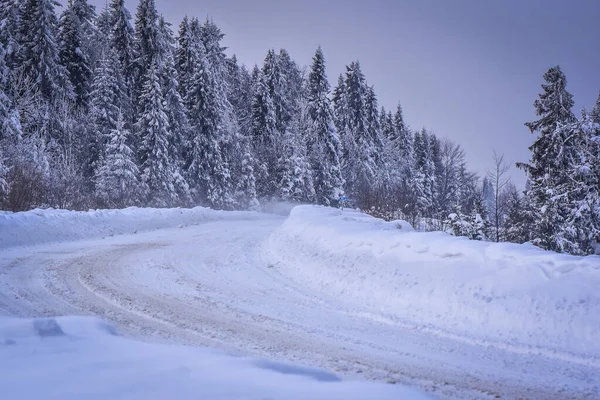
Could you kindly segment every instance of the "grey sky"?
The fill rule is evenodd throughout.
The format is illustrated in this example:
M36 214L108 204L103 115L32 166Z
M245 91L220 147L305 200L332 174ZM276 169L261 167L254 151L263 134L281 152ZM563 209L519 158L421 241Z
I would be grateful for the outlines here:
M481 173L490 167L492 150L504 153L510 161L527 161L529 154L527 148L534 138L523 124L535 118L533 102L539 92L543 73L551 66L559 64L567 75L568 89L575 97L577 114L582 107L591 108L596 100L600 84L600 0L412 0L308 0L296 1L274 0L157 0L157 7L174 25L174 30L185 13L202 18L210 16L226 34L224 44L246 64L261 63L268 48L286 48L299 64L308 65L316 47L322 45L328 64L328 74L332 83L350 61L358 59L369 82L375 86L381 104L390 109L400 102L404 108L406 121L414 128L426 127L439 135L453 139L465 148L471 168ZM511 174L518 185L524 184L524 175L515 169ZM134 15L138 1L128 0L127 6ZM104 1L90 0L98 6L104 6Z

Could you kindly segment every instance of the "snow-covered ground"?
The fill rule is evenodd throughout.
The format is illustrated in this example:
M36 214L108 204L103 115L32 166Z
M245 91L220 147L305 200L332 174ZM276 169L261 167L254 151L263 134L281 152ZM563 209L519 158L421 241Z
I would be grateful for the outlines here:
M42 388L61 379L76 390L87 390L81 398L114 381L106 390L124 397L147 384L150 389L164 382L164 389L180 382L182 397L206 383L206 393L218 393L237 384L259 398L290 399L297 389L302 398L407 398L401 386L385 384L367 386L353 381L365 379L416 386L441 398L600 399L600 257L561 256L526 246L472 242L440 233L415 233L406 224L381 221L356 212L304 206L295 208L288 217L250 213L220 213L205 209L181 210L126 209L121 211L0 213L0 315L27 318L67 315L92 315L111 322L126 337L164 344L149 344L98 333L96 320L55 319L65 335L40 338L31 320L9 323L26 326L29 334L13 338L2 321L0 328L0 343L0 376L12 364L9 377L22 377L33 387L33 376ZM251 358L230 357L210 350L173 347L173 343L207 346ZM320 382L331 374L313 370L320 367L352 382ZM17 381L6 387L32 394L35 389ZM67 365L47 375L49 361ZM311 368L283 367L282 362L307 365ZM137 380L130 370L139 367L145 373ZM98 376L84 375L99 368ZM30 368L34 375L18 375ZM247 398L231 389L235 398ZM271 361L251 361L258 357Z
M299 367L283 363L237 357L213 350L143 343L116 336L116 328L92 317L63 317L54 319L19 320L0 318L0 385L4 399L58 399L115 400L184 399L222 400L226 399L261 400L265 399L298 400L312 399L319 400L343 399L347 400L376 398L382 400L426 400L425 395L404 387L363 382L342 381L336 376L321 370Z

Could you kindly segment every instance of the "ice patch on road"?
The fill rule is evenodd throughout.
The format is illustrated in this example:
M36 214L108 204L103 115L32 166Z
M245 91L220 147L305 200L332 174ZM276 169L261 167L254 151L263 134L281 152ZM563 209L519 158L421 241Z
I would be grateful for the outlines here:
M150 344L113 336L102 327L110 326L94 318L70 317L38 320L0 319L0 344L4 335L14 336L15 328L21 328L21 341L17 340L6 346L0 345L0 385L4 399L36 399L143 400L151 399L210 400L236 399L255 400L371 400L424 400L430 398L417 391L402 386L338 380L332 375L322 371L270 362L230 356L201 348ZM40 340L40 336L59 331L66 333L49 340ZM77 341L70 336L72 332L78 332ZM37 333L33 326L43 326Z
M310 287L345 301L359 308L369 306L375 319L470 342L567 359L571 361L600 363L600 267L600 256L577 257L544 251L530 245L470 241L440 232L423 233L413 232L404 224L383 221L355 211L347 211L315 206L301 206L293 209L288 219L270 237L264 247L266 262L274 266L280 273L304 286Z

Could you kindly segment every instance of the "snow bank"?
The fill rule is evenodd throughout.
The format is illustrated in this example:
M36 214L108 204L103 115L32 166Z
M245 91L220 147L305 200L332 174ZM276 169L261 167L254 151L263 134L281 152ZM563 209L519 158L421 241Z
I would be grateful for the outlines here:
M82 212L48 209L37 209L25 212L12 213L0 211L0 249L20 245L25 245L93 238L141 232L164 228L172 228L180 226L193 225L208 221L227 219L251 219L258 218L258 214L253 212L240 212L218 211L200 207L189 209L177 208L173 209L131 208L119 210L93 210Z
M547 252L529 245L501 244L471 241L440 232L422 233L412 231L408 225L397 222L385 222L357 212L310 206L295 207L281 227L271 235L264 248L266 260L285 276L346 301L357 310L367 309L378 321L426 331L454 339L585 362L600 363L600 256L577 257Z
M376 399L381 400L420 400L428 398L413 390L399 386L361 382L341 381L335 376L323 371L265 361L230 356L213 350L180 346L168 346L133 341L114 335L114 328L98 319L83 317L70 317L53 319L23 320L0 318L0 383L3 399L77 399L146 400L150 399L255 400L303 400L307 399L340 400Z

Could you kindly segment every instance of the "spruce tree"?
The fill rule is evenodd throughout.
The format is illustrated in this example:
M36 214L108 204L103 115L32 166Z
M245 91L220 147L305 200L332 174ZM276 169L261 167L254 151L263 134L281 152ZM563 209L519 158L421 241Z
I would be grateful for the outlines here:
M19 38L20 12L21 0L3 0L0 4L0 43L3 43L5 54L5 60L4 61L9 69L14 68L19 48Z
M188 89L186 102L189 106L192 137L191 162L188 169L189 178L197 199L212 207L220 209L227 209L232 207L234 201L232 184L229 166L223 152L224 124L222 112L225 107L223 103L225 93L219 93L215 77L207 59L204 46L201 41L197 45L194 63L194 74L191 81L191 85Z
M574 143L565 141L569 135L568 129L564 128L577 120L571 110L574 104L572 96L566 89L566 77L557 65L549 70L543 75L546 83L542 85L543 91L534 105L540 119L526 124L533 133L539 133L530 149L532 153L530 162L526 164L517 164L527 172L531 185L527 193L529 200L537 213L537 223L533 243L547 250L563 251L560 236L566 224L565 213L568 206L566 197L557 195L557 188L570 178L566 174L570 168L569 159L566 155L571 152L565 147L573 148Z
M360 207L368 207L377 177L378 167L375 155L377 147L371 123L374 117L371 113L371 108L377 105L371 100L371 89L367 84L358 62L353 62L347 68L345 80L341 93L334 93L334 99L336 103L336 118L341 126L340 136L343 149L342 166L346 188L349 200ZM342 92L343 94L336 102L336 99Z
M147 204L156 207L166 207L175 203L178 199L173 183L173 170L169 154L170 129L166 112L162 89L157 64L153 62L146 74L142 91L140 97L140 105L139 118L135 127L140 139L139 159L141 167L141 180L147 199Z
M137 9L135 19L134 46L133 74L134 80L133 100L138 112L141 108L141 101L140 97L149 72L148 70L151 66L156 64L158 52L158 15L154 0L140 0ZM156 66L159 71L162 67L160 64Z
M179 92L177 77L173 56L174 48L174 40L168 25L162 16L159 19L158 34L157 38L158 42L158 62L162 67L159 73L162 87L164 92L165 106L170 129L169 154L173 171L173 176L174 186L181 204L185 204L189 203L190 197L190 191L189 186L184 176L185 163L185 159L190 147L190 129L189 122L184 104Z
M110 4L110 24L111 28L110 35L110 45L117 53L121 74L128 87L132 87L134 80L134 31L131 22L131 15L129 11L125 6L125 0L112 0Z
M278 140L277 136L276 115L275 110L266 79L262 71L258 71L257 81L255 85L254 95L252 105L252 114L251 129L255 153L257 156L258 163L256 172L257 186L257 192L259 197L271 197L275 195L277 189L274 175L278 156L275 152L275 146Z
M115 128L110 133L110 139L107 143L103 152L104 156L96 175L96 194L98 198L110 207L122 208L136 204L139 199L139 172L136 162L136 157L134 152L130 147L131 140L129 131L125 129L123 117L119 112Z
M89 47L87 43L93 32L93 24L95 17L95 12L94 7L89 5L86 0L69 0L67 7L61 15L59 26L59 48L61 64L65 66L70 81L74 91L76 105L80 107L87 107L92 75L90 60Z
M100 166L99 162L103 156L102 152L110 137L110 133L116 128L117 121L122 108L123 88L120 77L118 60L115 52L109 49L101 58L94 72L94 76L92 84L92 90L90 94L90 113L93 123L93 128L88 143L87 159L84 169L84 176L90 178L94 176L96 169Z
M13 142L21 138L22 133L19 113L14 107L9 90L12 77L6 61L8 57L8 53L5 49L2 43L0 43L0 142L4 139Z
M18 56L18 62L25 79L34 82L44 99L54 106L60 101L68 100L73 97L73 90L67 76L67 71L60 61L56 30L58 23L55 11L56 2L52 0L25 0L22 5L19 23L19 40L20 44Z
M279 157L277 169L278 189L279 187L278 198L282 200L297 202L314 202L315 197L315 193L311 167L310 163L306 155L306 145L304 138L309 127L310 120L306 111L306 107L301 107L302 111L296 114L285 133L282 136L278 144L278 151Z
M309 149L309 154L314 180L314 187L317 204L330 205L343 193L343 181L340 162L340 144L334 122L333 112L329 97L330 88L325 71L325 60L320 46L314 56L308 83L308 107L309 129L308 137Z

